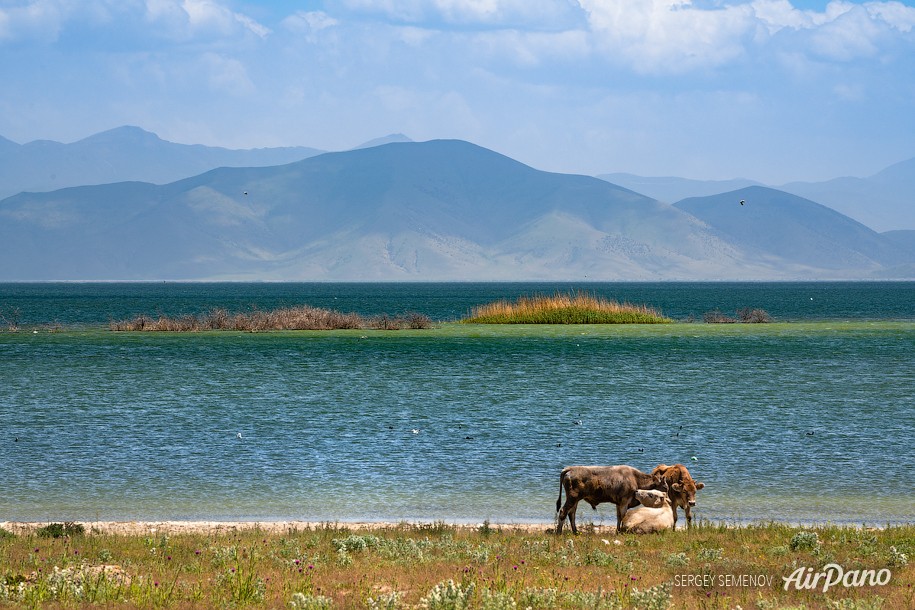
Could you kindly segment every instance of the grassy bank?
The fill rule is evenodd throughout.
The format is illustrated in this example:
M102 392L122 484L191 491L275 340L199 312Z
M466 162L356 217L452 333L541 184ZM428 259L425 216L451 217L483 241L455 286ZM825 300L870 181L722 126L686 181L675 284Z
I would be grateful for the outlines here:
M673 322L657 311L644 305L622 304L586 293L574 293L549 296L522 297L513 302L503 300L476 307L463 322L479 324L652 324Z
M401 525L368 530L331 526L271 533L261 530L165 535L117 535L88 532L66 536L0 533L0 607L204 608L627 608L769 608L908 609L915 607L915 526L903 526L877 530L833 527L805 529L776 524L736 528L701 524L690 530L638 537L591 531L575 537L538 531L504 531L495 526L457 527L439 524ZM886 584L860 586L785 590L783 580L799 568L819 570L832 563L847 571L887 570L891 576Z

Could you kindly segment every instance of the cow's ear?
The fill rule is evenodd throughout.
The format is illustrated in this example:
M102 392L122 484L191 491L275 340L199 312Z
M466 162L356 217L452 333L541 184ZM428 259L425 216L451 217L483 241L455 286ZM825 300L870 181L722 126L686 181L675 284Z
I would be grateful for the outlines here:
M705 487L703 482L699 482L697 483L696 484L696 489L699 490L703 489Z
M675 483L671 485L672 489L677 492L682 492L683 488L682 484L678 483Z

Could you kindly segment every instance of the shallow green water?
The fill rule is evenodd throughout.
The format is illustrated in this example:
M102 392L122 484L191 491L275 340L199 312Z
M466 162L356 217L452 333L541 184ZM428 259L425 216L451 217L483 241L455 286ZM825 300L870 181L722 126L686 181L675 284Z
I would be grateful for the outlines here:
M915 520L909 477L915 465L915 322L832 321L761 325L703 325L546 327L443 324L431 331L296 333L119 334L101 330L0 333L0 482L0 520L133 519L442 519L450 521L548 521L553 519L561 467L575 463L627 463L649 471L655 464L683 462L708 487L699 493L697 515L707 519L821 521L882 524ZM615 521L612 506L599 509L594 518Z

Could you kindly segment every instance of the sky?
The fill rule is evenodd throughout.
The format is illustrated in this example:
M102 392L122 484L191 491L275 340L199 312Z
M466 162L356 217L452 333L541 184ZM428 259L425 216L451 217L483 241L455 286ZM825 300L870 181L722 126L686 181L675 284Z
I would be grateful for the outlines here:
M301 146L340 151L388 134L402 133L416 141L458 137L544 170L592 175L615 172L708 179L749 178L771 184L873 174L891 164L915 157L915 0L320 0L0 0L0 136L21 144L39 139L70 142L122 125L136 125L174 142L238 148Z

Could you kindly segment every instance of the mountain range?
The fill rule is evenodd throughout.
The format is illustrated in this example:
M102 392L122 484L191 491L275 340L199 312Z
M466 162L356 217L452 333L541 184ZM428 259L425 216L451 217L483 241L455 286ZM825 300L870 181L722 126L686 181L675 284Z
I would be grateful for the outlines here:
M285 164L319 154L325 151L304 147L267 148L240 150L194 145L177 144L160 139L157 135L137 127L125 126L102 132L70 144L44 140L39 140L20 145L0 136L0 199L24 191L46 191L73 186L100 184L134 180L162 184L201 173L220 166L265 166Z
M487 149L457 139L414 142L399 133L349 151L325 153L303 148L221 152L244 166L219 167L173 180L125 180L14 195L0 201L0 281L51 280L538 280L714 280L915 278L915 231L877 232L829 207L783 191L752 184L727 192L683 199L673 205L596 177L544 172ZM213 150L170 144L136 128L122 128L80 142L109 138L108 153L85 153L79 163L86 168L105 165L97 159L117 157L114 141L145 142L149 150L170 150L179 156L197 150L202 158ZM149 152L149 165L180 172L181 166ZM0 157L10 147L0 140ZM244 164L245 153L258 161Z
M818 202L844 214L879 232L904 229L915 230L915 157L895 164L867 178L842 177L820 182L793 182L781 185L769 185L776 189ZM624 173L613 173L597 176L612 183L626 187L663 201L673 203L686 198L714 195L751 186L766 186L760 182L744 179L716 181L693 180L675 177L647 177Z

